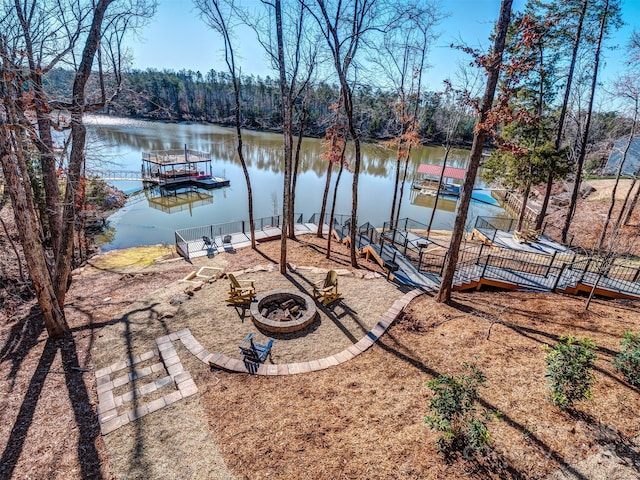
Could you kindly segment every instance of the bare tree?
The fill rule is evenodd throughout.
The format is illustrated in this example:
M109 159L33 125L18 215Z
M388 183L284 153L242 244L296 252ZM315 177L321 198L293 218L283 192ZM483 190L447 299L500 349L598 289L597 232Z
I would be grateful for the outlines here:
M427 226L427 237L429 236L436 213L443 182L444 171L447 165L449 156L453 145L453 141L457 133L460 122L464 116L470 114L470 110L475 103L474 101L479 94L478 90L479 76L465 65L459 65L458 71L456 75L456 85L455 87L449 79L445 80L445 90L440 96L440 103L445 111L444 126L445 140L443 146L445 150L442 163L442 174L439 179L433 206Z
M324 151L320 157L327 162L327 171L325 179L325 184L320 212L320 217L316 234L318 238L323 238L323 228L330 188L333 166L339 162L344 162L344 154L346 147L346 141L345 126L342 113L342 100L340 99L335 103L329 106L329 110L333 113L333 118L326 130L323 142ZM334 188L334 205L337 191L338 179ZM333 214L332 214L328 223L331 229ZM339 172L342 173L342 165Z
M559 151L561 146L565 124L565 120L569 103L578 52L582 39L582 32L587 8L588 0L582 0L582 4L580 9L573 43L571 59L569 65L569 69L565 86L564 94L556 131L555 143L554 144L556 151ZM553 183L555 179L555 172L551 169L548 174L545 195L542 202L541 209L536 221L535 229L541 229L547 211L552 189Z
M382 44L376 51L373 61L384 74L395 93L395 103L396 121L399 126L398 135L385 144L396 149L396 163L394 187L390 216L390 227L395 228L399 218L403 193L403 189L412 148L419 145L418 122L418 111L421 101L423 71L426 66L426 58L431 44L437 37L434 29L443 17L436 4L428 2L419 5L415 4L405 5L401 3L394 5L394 21L385 33Z
M640 84L637 75L629 75L620 78L616 81L614 91L616 98L626 100L630 102L632 106L632 122L616 173L616 178L612 192L611 202L605 220L598 244L598 251L602 251L607 233L608 228L616 203L616 194L622 172L627 159L628 154L633 142L637 129L640 101ZM633 182L628 190L616 221L613 228L614 233L618 230L621 222L622 216L634 185Z
M131 16L145 17L153 13L156 4L141 1L134 5L114 0L67 4L63 2L38 0L15 1L13 6L6 5L0 20L0 53L2 80L2 111L3 123L0 135L0 159L29 272L49 335L53 337L67 333L68 325L62 308L70 281L77 207L81 203L86 144L86 129L83 122L84 112L104 107L108 100L104 88L95 101L87 96L94 61L105 32L123 25L116 20ZM36 206L36 196L33 187L39 176L47 186L45 195L58 196L57 185L59 181L55 166L51 130L55 128L68 128L71 148L65 171L64 197L61 204L57 198L48 198L45 216L41 216ZM69 98L56 100L47 98L40 73L33 71L62 61L74 67L74 79ZM48 249L45 237L45 224L51 233L53 249ZM105 72L98 68L98 75L104 78ZM38 158L42 169L34 169ZM54 119L66 119L55 125ZM120 48L114 44L112 52Z
M506 40L508 28L510 23L512 0L502 0L497 24L492 52L487 57L485 66L487 70L487 82L481 105L468 165L463 184L447 258L445 262L440 288L436 298L438 302L446 302L450 300L454 274L456 269L460 246L463 236L470 202L477 173L482 155L482 151L489 129L487 122L493 101L502 63L502 58Z
M314 16L330 51L336 74L339 80L342 99L350 137L354 145L353 177L352 188L352 203L350 229L351 263L354 268L358 267L356 252L356 238L358 198L358 183L361 164L361 139L355 121L355 110L353 94L353 78L354 62L363 44L363 38L370 32L378 29L376 22L382 19L377 17L376 7L376 0L355 0L330 2L323 0L317 0L316 4L317 8L312 10Z
M578 150L574 183L570 202L562 231L562 241L566 242L568 233L575 210L582 177L582 171L586 154L589 133L593 110L593 105L597 83L598 72L601 59L602 43L608 28L618 20L619 10L618 0L605 0L599 16L600 20L600 25L594 55L593 73L591 79L591 86L587 111L583 130L581 134L581 140Z
M194 0L202 18L208 26L222 36L224 47L224 57L229 73L234 93L235 111L236 149L247 187L249 226L251 233L251 248L255 250L256 246L252 188L250 175L244 155L242 131L242 125L240 97L240 77L236 65L234 48L232 40L231 19L234 12L233 0L229 2L225 0Z
M280 264L280 273L286 273L287 251L287 237L295 238L294 227L295 174L299 160L305 114L299 115L298 129L299 133L296 149L296 165L294 165L294 118L297 102L304 103L302 99L315 69L318 43L313 37L313 29L307 24L308 12L303 2L297 1L287 5L287 9L283 11L281 0L261 0L264 10L255 12L239 11L245 23L252 28L270 60L272 66L278 73L284 139L283 168L284 179L283 183L282 228Z

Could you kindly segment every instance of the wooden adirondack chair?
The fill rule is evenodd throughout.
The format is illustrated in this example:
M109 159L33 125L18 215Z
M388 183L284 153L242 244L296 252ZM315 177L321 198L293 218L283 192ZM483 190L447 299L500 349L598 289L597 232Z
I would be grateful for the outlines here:
M256 292L253 280L248 280L238 281L233 274L227 274L230 281L230 290L228 293L228 302L237 305L246 305L252 302L255 298Z
M334 270L330 270L327 275L324 281L313 286L313 298L326 306L341 298L341 295L338 291L338 278L337 274Z

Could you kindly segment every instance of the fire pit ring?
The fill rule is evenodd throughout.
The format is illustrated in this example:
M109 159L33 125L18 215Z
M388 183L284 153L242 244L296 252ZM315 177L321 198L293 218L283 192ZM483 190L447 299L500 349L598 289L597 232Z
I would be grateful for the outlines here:
M310 296L296 290L286 290L274 290L258 296L255 302L251 303L250 310L254 324L259 328L272 333L284 333L295 332L303 329L313 321L317 313L315 303ZM291 305L291 308L278 309L280 318L269 318L271 312L266 312L268 306Z

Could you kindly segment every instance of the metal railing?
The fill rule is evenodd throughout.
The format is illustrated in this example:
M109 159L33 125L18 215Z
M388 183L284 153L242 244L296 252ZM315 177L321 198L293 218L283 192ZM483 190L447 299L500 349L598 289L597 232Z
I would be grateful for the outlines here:
M213 241L217 238L240 233L245 235L249 240L250 236L250 226L249 222L245 220L187 228L175 231L175 238L176 246L182 255L186 258L190 258L189 243L207 237ZM270 228L280 228L282 225L282 215L276 215L254 219L254 230L258 231ZM302 223L303 214L294 214L294 223Z
M331 225L331 229L336 231L341 239L350 236L351 215L337 214L333 215L333 220L331 223L330 213L325 213L322 217L322 222L320 222L321 213L315 213L309 218L308 223L312 223L318 225L322 224L325 225Z
M426 231L428 229L428 225L414 220L409 218L405 218L403 219L399 219L396 226L392 227L390 222L383 222L383 232L389 230L394 230L417 231Z
M496 217L486 217L480 216L476 218L475 228L484 228L498 230L503 230L508 232L513 230L513 228L516 223L516 219L512 218Z
M618 261L599 257L576 256L573 252L551 254L503 249L486 254L485 244L471 244L459 251L456 269L457 281L478 281L483 278L493 279L533 288L543 288L554 291L558 286L574 285L578 283L640 296L640 266L631 266ZM400 253L404 250L406 258L421 272L441 275L449 253L426 251L414 241L420 236L408 241L407 231L379 229L367 222L357 228L357 249L373 244L383 261L389 260L389 252ZM249 238L247 221L238 221L179 230L175 232L176 248L189 259L189 242L202 239L204 235L214 240L230 234L244 233ZM514 219L480 217L475 223L485 228L507 227ZM255 231L281 226L282 215L258 218L255 222ZM347 228L350 224L350 215L336 215L333 220L333 228ZM423 224L404 218L398 224L416 230ZM308 223L316 223L319 219L319 214L313 214ZM302 223L302 214L296 214L295 223Z

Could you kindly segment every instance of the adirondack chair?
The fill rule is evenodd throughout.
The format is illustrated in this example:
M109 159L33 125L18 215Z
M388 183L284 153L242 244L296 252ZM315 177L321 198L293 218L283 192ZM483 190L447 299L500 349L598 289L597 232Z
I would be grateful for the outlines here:
M249 333L239 348L240 353L244 356L245 361L250 361L256 363L263 363L266 359L275 340L271 339L265 344L257 343L253 341L253 333Z
M513 238L516 242L521 243L526 243L526 239L524 236L523 232L515 230L513 234Z
M534 243L538 241L541 234L541 230L530 229L523 231L523 234L525 238L528 242L530 242Z
M313 286L313 298L326 306L341 298L341 295L338 291L338 278L337 274L334 270L330 270L327 275L324 281Z
M208 236L204 235L203 234L202 238L204 245L204 247L207 251L207 256L211 258L214 254L214 243Z
M228 293L228 302L235 305L246 305L252 302L255 298L256 292L253 280L248 280L238 281L233 274L227 274L230 281L230 290Z

